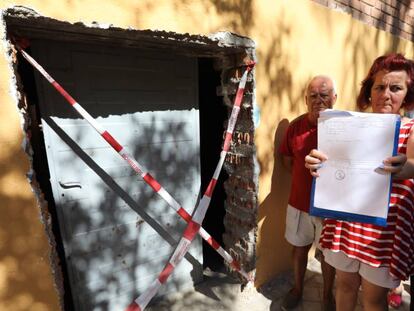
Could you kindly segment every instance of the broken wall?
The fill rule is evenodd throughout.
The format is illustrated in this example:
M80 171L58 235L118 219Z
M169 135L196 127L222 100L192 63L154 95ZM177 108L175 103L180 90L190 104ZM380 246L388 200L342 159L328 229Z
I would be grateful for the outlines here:
M391 51L403 52L408 57L413 57L413 43L400 37L358 21L349 14L332 10L309 0L283 1L262 0L258 1L190 1L180 0L143 1L111 0L107 1L89 0L54 1L50 0L3 0L0 5L2 10L15 5L24 5L32 8L42 15L69 22L82 22L91 26L96 20L103 28L110 24L124 28L168 30L179 33L206 34L226 30L248 36L257 42L257 53L259 61L256 71L256 101L261 113L260 125L254 133L260 167L259 185L258 240L256 251L257 286L261 285L282 271L290 267L289 248L283 238L285 208L289 186L289 181L275 160L274 145L279 143L278 125L284 126L283 119L292 119L305 111L303 93L306 82L314 75L323 73L332 75L337 81L339 96L336 108L353 110L357 89L372 60L381 54ZM20 103L16 89L6 37L4 23L1 27L2 41L0 52L0 215L0 310L59 310L59 301L51 273L49 255L51 250L39 214L38 202L26 177L30 170L30 159L21 146L25 139L19 107Z

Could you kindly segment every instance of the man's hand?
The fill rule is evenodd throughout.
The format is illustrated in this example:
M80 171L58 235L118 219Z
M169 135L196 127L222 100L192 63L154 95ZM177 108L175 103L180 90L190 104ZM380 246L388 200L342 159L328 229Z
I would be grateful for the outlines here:
M314 177L319 177L317 170L322 167L322 163L328 159L326 155L320 151L313 149L305 158L305 167L309 169L310 169L310 174Z

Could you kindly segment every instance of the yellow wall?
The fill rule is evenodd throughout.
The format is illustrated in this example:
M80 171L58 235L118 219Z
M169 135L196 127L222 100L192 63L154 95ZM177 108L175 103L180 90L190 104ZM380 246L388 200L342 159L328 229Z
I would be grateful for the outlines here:
M256 135L256 142L261 170L259 182L260 190L259 231L257 253L257 287L290 266L289 249L283 239L284 213L289 182L285 173L274 162L274 144L279 142L275 137L276 129L283 118L291 119L304 112L303 91L306 81L315 74L323 73L332 75L338 82L339 97L337 108L353 109L358 85L372 60L378 55L393 50L404 52L408 57L413 57L413 44L356 21L346 14L332 11L309 0L258 0L254 1L232 0L223 1L185 0L106 0L1 0L0 10L15 5L29 6L44 16L72 22L82 21L89 24L93 21L126 28L167 30L181 33L206 34L226 29L247 36L256 41L259 61L256 72L257 84L257 102L261 109L261 123ZM41 310L58 310L58 302L51 275L48 256L49 248L35 200L25 176L29 167L29 162L20 146L23 138L15 99L12 93L11 74L5 54L5 47L1 44L0 59L0 263L0 310ZM281 123L277 138L287 123Z
M1 56L0 61L0 159L0 310L56 310L57 301L56 292L52 285L48 257L48 246L42 225L39 220L39 212L28 182L25 176L29 169L29 161L21 149L22 134L19 117L15 101L10 93L11 81L11 73L5 58ZM3 47L0 54L4 55Z

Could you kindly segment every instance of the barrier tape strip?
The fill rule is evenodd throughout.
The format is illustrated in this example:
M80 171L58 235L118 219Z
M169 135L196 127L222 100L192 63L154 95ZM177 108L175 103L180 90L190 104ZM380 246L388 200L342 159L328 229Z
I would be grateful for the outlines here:
M203 196L195 210L195 212L192 218L187 225L181 238L169 261L156 279L150 284L149 288L130 304L125 311L143 311L151 300L156 294L162 285L166 282L168 278L187 252L194 237L198 233L210 203L213 192L224 162L225 158L230 147L232 136L239 112L241 103L243 96L248 73L252 69L254 64L252 64L247 66L245 71L240 81L234 104L227 128L226 135L222 150L220 154L220 158L212 178Z
M15 42L15 45L27 61L45 77L48 81L75 109L122 157L131 167L136 173L140 175L149 186L168 203L169 206L175 210L177 214L187 222L191 221L191 215L161 186L115 139L97 123L87 111L75 101L71 95L66 92L44 69L40 64L39 64L17 44ZM199 231L200 236L212 247L216 250L219 255L235 270L239 272L247 281L252 281L252 278L241 268L240 263L236 260L222 247L214 239L202 226Z

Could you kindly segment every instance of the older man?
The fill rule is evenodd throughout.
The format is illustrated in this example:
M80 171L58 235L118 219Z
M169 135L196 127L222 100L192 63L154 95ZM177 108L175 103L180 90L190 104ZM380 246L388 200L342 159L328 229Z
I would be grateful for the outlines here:
M300 116L290 123L279 150L283 160L283 164L289 169L292 175L292 181L290 195L287 209L285 239L293 246L293 258L294 286L286 296L282 304L284 310L293 309L298 305L302 297L304 278L308 257L308 253L313 243L318 242L322 227L322 220L309 215L310 198L312 179L308 169L304 165L304 158L311 150L317 147L317 121L320 112L333 106L337 98L334 81L330 77L320 75L311 79L306 90L305 100L308 112ZM324 285L324 291L323 296L324 310L335 310L334 300L332 290L335 274L334 268L325 263L322 254L321 263Z

